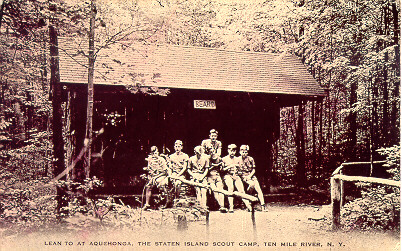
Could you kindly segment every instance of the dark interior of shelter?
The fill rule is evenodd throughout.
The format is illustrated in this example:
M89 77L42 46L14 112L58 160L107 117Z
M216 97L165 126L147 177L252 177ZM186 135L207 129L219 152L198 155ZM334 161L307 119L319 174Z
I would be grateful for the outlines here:
M146 172L142 169L147 165L146 159L152 146L156 145L161 153L170 154L174 152L174 142L179 139L183 141L183 151L190 156L194 155L194 147L201 144L202 140L208 138L210 129L215 128L219 133L218 139L223 142L222 156L227 155L227 146L233 143L239 146L245 144L250 146L249 154L256 160L256 173L265 195L270 194L270 187L278 184L272 162L272 144L279 138L280 108L299 104L303 100L298 96L274 94L205 90L169 89L169 94L164 96L140 93L132 93L122 86L104 85L96 85L95 90L94 115L93 128L95 132L103 128L104 132L94 137L92 161L90 176L95 176L102 180L104 185L96 192L98 196L124 196L141 195L146 181L140 176ZM65 88L65 103L69 107L70 131L74 132L70 138L73 149L73 159L77 156L82 148L85 135L86 107L87 103L87 89L85 85L77 84L67 84ZM352 168L345 168L344 173L351 174L372 172L372 176L385 178L390 176L379 164L372 171L366 164ZM197 109L194 105L194 100L215 100L215 109ZM74 169L73 177L85 178L82 159ZM211 207L217 205L215 200L208 200ZM349 184L349 191L355 191L354 184ZM234 201L241 204L240 199Z
M267 184L272 180L271 173L272 164L270 151L272 143L277 139L279 132L279 117L280 107L286 105L285 101L298 102L296 98L287 97L282 99L277 95L256 93L179 89L169 89L170 93L166 96L154 95L139 93L133 94L121 86L100 85L95 87L94 119L93 126L94 132L104 128L104 132L95 138L93 144L93 155L91 171L91 176L95 175L105 182L102 193L109 194L141 194L144 182L139 176L144 173L143 169L147 164L145 159L149 154L151 146L156 145L161 153L170 154L174 152L174 141L178 139L182 140L184 144L183 151L190 156L194 155L194 147L201 144L201 140L209 138L209 130L213 128L219 131L218 139L223 142L222 156L227 155L227 146L233 143L239 146L245 144L250 146L249 155L256 159L256 172L262 184ZM65 88L70 100L71 122L76 148L73 155L77 155L80 150L85 134L86 104L86 95L87 91L85 85L69 85ZM215 100L217 109L194 109L194 100ZM76 168L76 177L83 176L82 168Z

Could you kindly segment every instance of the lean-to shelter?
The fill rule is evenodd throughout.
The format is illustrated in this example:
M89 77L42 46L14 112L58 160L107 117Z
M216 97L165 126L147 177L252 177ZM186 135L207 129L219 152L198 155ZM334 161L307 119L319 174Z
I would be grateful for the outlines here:
M295 55L222 50L214 48L168 45L144 45L128 42L120 42L99 49L96 57L94 83L95 87L94 116L94 131L104 128L104 133L95 138L93 145L94 156L90 174L101 178L105 184L105 192L118 193L134 192L133 187L142 188L139 175L143 173L143 167L151 146L156 145L162 153L173 153L174 140L181 139L184 144L184 152L191 156L194 148L204 139L208 138L209 130L213 128L219 131L219 139L223 144L222 155L227 155L227 146L233 143L239 146L245 144L250 146L249 154L256 160L257 174L263 183L267 183L272 173L272 145L278 138L280 122L280 107L297 105L304 100L320 99L325 96L325 91L309 73L300 60ZM66 127L69 133L67 145L72 160L80 151L85 134L88 73L87 42L79 43L77 39L67 38L59 38L60 83L63 87L66 106ZM82 175L78 165L74 172L75 177Z

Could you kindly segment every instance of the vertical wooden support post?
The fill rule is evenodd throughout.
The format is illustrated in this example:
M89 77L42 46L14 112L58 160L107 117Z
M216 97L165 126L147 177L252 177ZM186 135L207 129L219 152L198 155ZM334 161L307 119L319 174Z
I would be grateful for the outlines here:
M341 199L341 189L340 180L333 177L332 176L330 181L331 185L331 195L332 215L332 226L333 230L337 230L340 226L340 219Z
M209 220L210 216L210 213L208 209L206 211L206 229L208 237L209 235L209 222L210 218Z
M257 237L256 221L255 218L255 206L256 202L251 202L252 209L251 212L251 218L253 226L253 231L255 240Z
M342 180L339 181L340 185L340 204L342 207L345 203L345 198L344 185L344 181ZM342 175L343 174L342 170L340 170L340 174Z

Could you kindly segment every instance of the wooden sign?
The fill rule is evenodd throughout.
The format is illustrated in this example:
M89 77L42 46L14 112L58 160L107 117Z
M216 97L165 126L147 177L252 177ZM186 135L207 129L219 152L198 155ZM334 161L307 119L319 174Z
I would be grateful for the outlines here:
M197 109L216 109L216 104L215 100L194 100L194 108Z

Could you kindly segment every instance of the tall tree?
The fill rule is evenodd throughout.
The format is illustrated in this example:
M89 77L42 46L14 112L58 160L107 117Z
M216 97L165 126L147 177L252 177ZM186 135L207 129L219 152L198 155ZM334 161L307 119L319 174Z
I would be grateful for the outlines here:
M305 160L305 144L304 123L304 103L302 100L302 102L298 107L298 115L296 133L296 152L297 156L296 177L296 181L300 188L301 187L305 187L307 184L307 178Z
M56 176L63 172L65 168L64 161L64 144L63 140L62 123L62 88L60 84L59 66L58 59L58 46L57 33L54 27L50 25L49 29L50 45L50 59L51 77L50 82L52 89L52 103L53 111L52 115L53 119L52 121L53 139L53 148L55 160L54 163L54 172L55 176ZM57 187L57 209L59 213L60 210L65 204L63 197L65 195L65 191L61 187Z
M91 163L92 144L93 126L93 116L94 94L94 77L95 55L95 47L94 43L95 37L95 25L96 11L95 0L91 0L90 9L90 24L88 36L89 40L88 68L88 90L87 109L86 130L85 141L84 143L87 148L85 171L85 177L88 178L90 177Z

